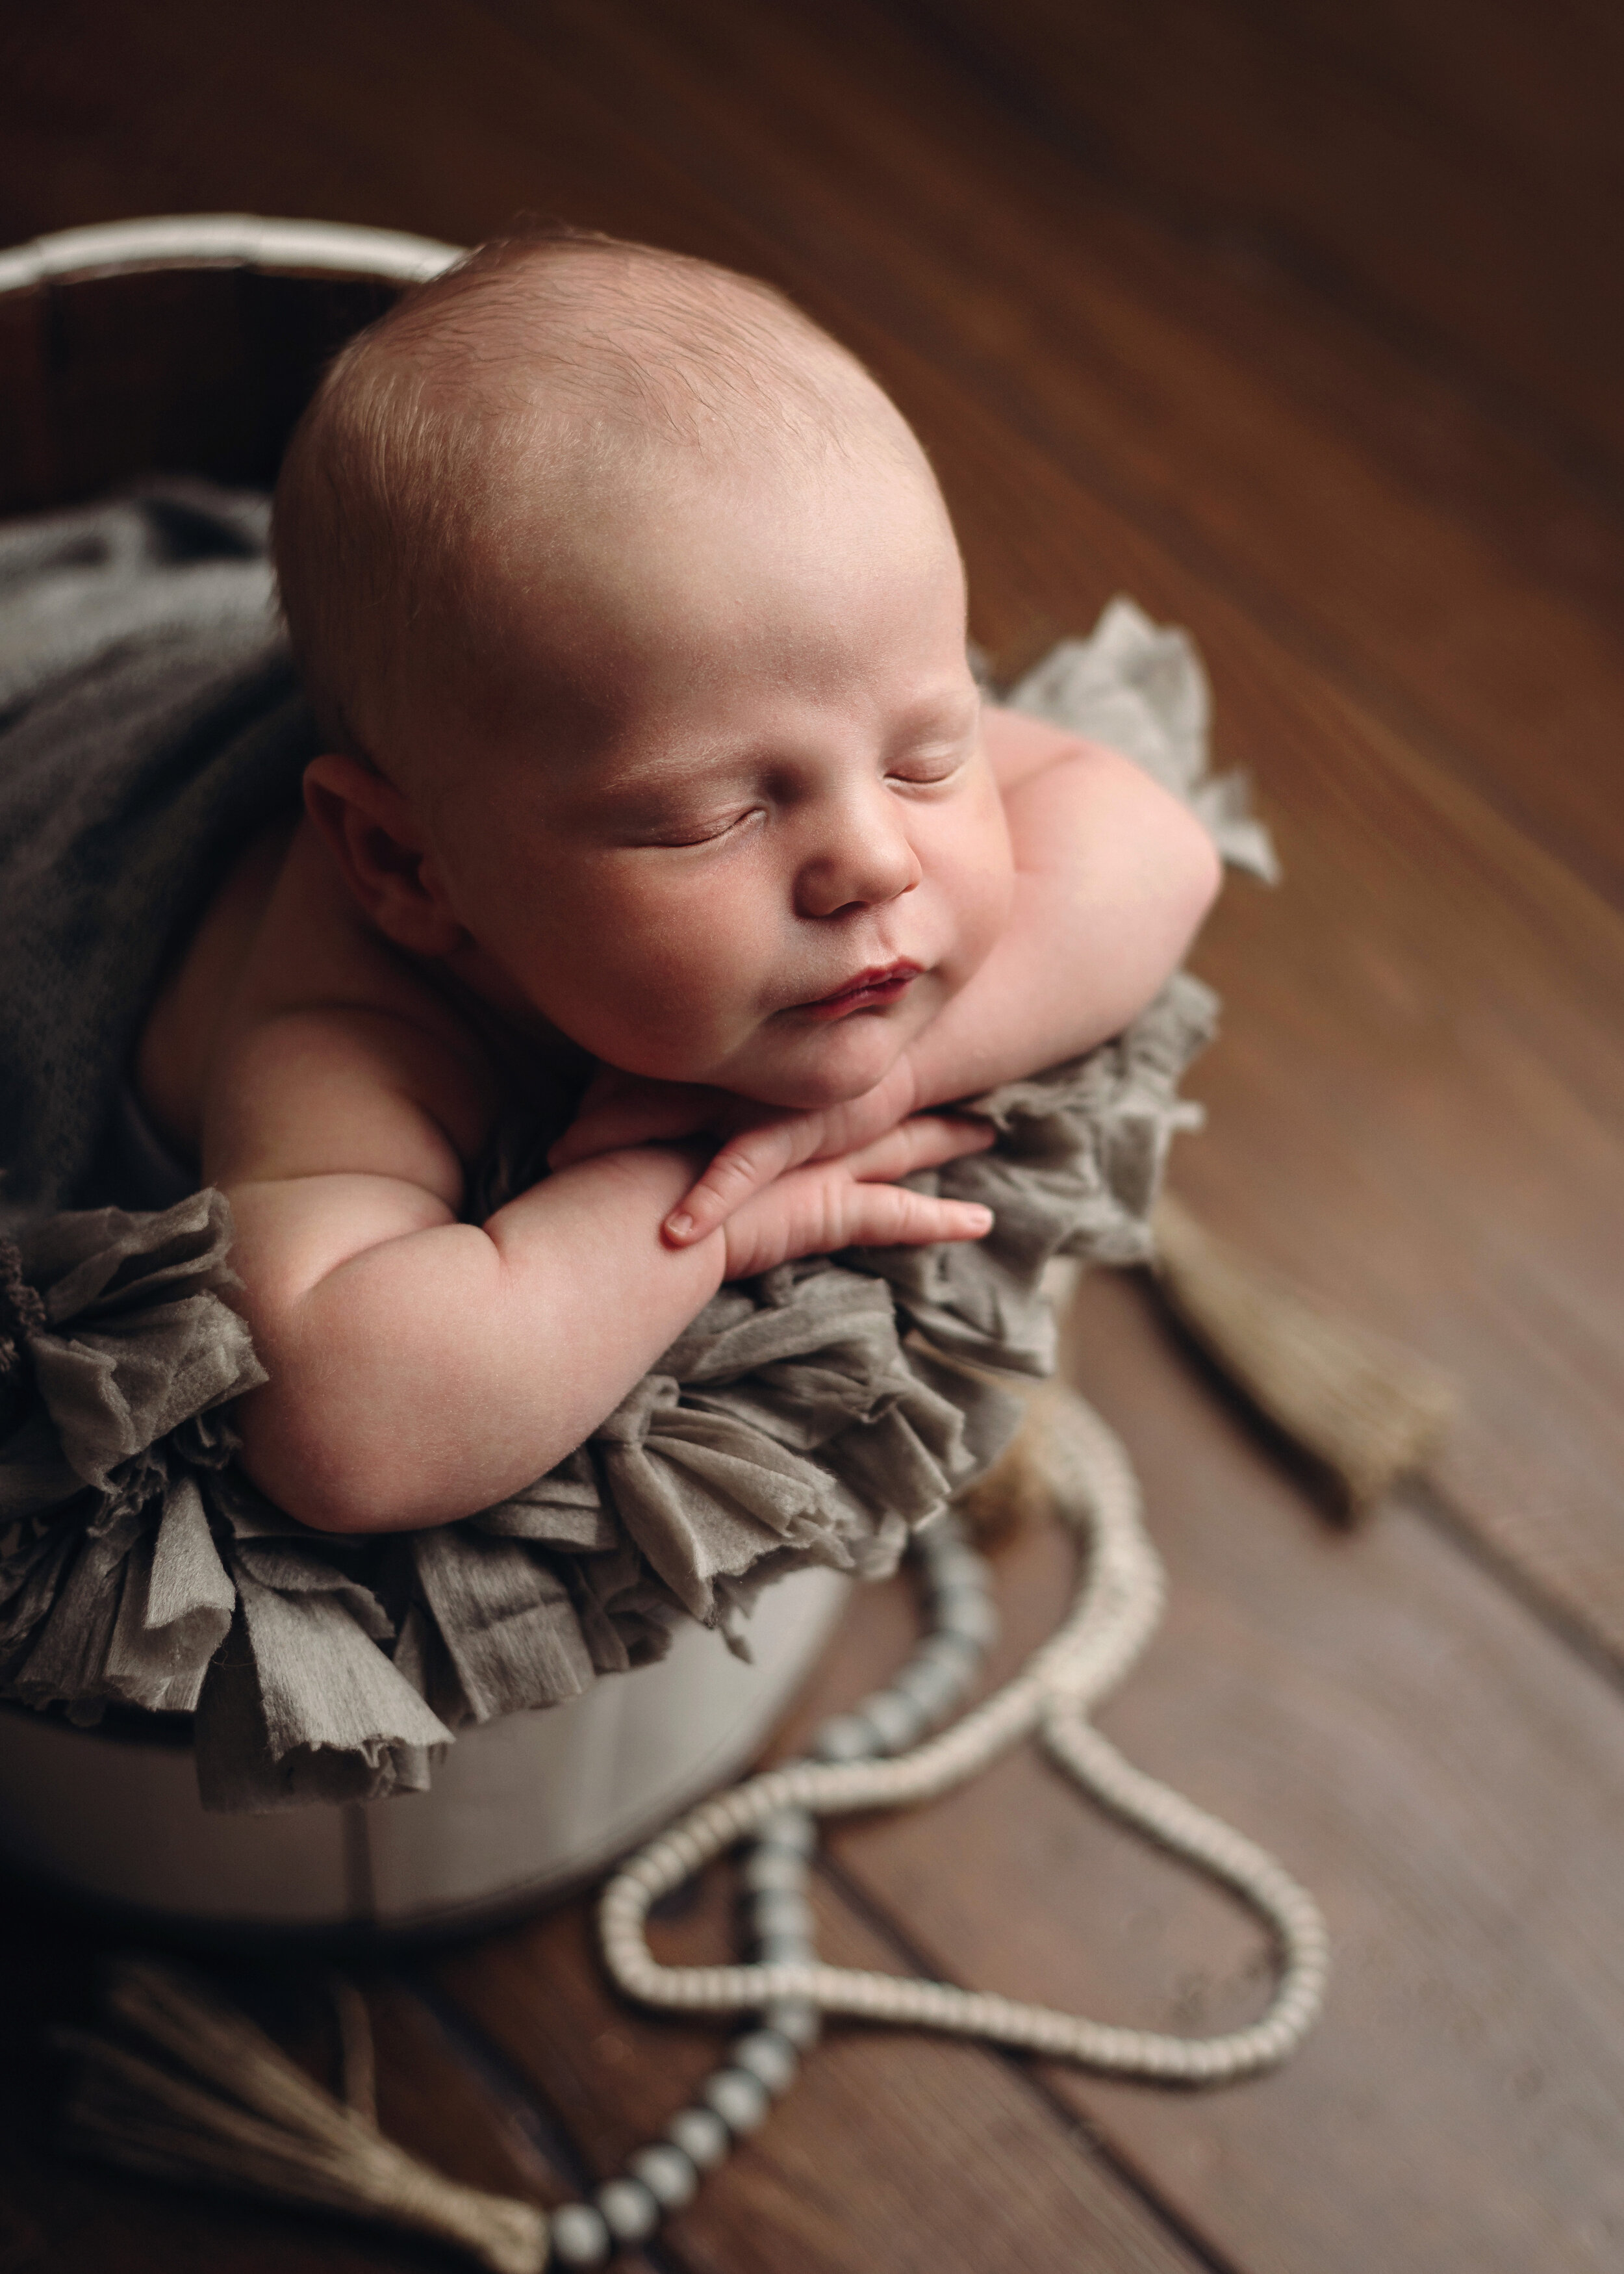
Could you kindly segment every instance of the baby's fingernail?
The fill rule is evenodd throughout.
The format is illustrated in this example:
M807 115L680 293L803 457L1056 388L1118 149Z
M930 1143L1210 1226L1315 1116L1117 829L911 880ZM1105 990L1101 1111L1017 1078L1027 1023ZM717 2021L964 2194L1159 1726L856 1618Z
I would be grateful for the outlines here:
M667 1237L674 1241L682 1242L691 1238L695 1229L694 1218L686 1212L679 1211L671 1215L665 1221L665 1229Z
M991 1229L995 1220L993 1213L989 1208L977 1204L966 1204L967 1216L973 1227L979 1232L984 1232Z

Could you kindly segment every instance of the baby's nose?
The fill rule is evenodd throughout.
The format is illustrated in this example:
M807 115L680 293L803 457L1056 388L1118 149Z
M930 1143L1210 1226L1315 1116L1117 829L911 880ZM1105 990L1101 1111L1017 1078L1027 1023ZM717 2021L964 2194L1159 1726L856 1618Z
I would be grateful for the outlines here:
M898 817L887 799L855 808L845 807L831 814L799 870L797 879L797 912L808 916L831 916L850 907L883 904L915 888L922 878L922 867Z

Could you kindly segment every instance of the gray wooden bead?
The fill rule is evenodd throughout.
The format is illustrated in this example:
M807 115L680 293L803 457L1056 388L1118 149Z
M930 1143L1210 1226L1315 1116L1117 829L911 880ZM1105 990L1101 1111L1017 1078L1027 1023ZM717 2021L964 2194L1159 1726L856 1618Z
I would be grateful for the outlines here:
M756 2130L764 2120L770 2107L768 2093L757 2078L743 2069L726 2067L713 2073L702 2090L702 2098L724 2121L732 2134L738 2137Z
M986 1561L964 1547L955 1545L929 1555L926 1560L929 1583L933 1592L938 1593L953 1588L985 1592L989 1574Z
M691 2157L670 2142L657 2142L635 2151L628 2160L628 2169L665 2210L677 2210L691 2201L696 2190L698 2173Z
M913 1662L894 1679L893 1689L912 1700L929 1724L942 1719L962 1698L969 1684L958 1669L941 1660L920 1661Z
M999 1629L998 1614L990 1598L980 1591L955 1589L939 1598L933 1610L936 1632L960 1636L985 1649L997 1639Z
M898 1689L889 1689L866 1698L860 1712L876 1736L881 1751L888 1754L901 1751L912 1745L923 1732L925 1715L914 1700Z
M817 1834L816 1820L809 1811L791 1808L764 1818L757 1826L752 1837L761 1846L786 1851L804 1857L811 1855L816 1848Z
M807 1879L807 1861L802 1856L781 1849L771 1847L756 1849L747 1856L741 1875L744 1887L752 1894L763 1894L773 1889L799 1894Z
M635 2178L616 2177L597 2189L594 2200L607 2228L619 2244L624 2245L644 2240L656 2231L659 2221L659 2205L650 2188Z
M967 1684L979 1672L984 1654L981 1646L966 1636L953 1632L931 1635L909 1663L910 1668L939 1665L955 1673Z
M816 2043L822 2033L822 2016L817 2007L804 2000L779 2000L768 2005L762 2016L764 2026L786 2039L801 2051L805 2052Z
M552 2263L562 2267L592 2268L606 2263L612 2252L612 2239L608 2227L598 2211L583 2203L566 2203L547 2215Z
M814 1736L812 1750L817 1758L832 1763L846 1763L867 1758L876 1750L876 1734L863 1717L856 1713L837 1715L823 1725Z
M710 2107L690 2107L679 2111L667 2127L667 2137L701 2172L714 2169L726 2159L732 2141L729 2130L720 2116Z
M759 1962L767 1965L797 1963L812 1960L815 1955L814 1946L807 1935L799 1932L788 1933L775 1933L756 1936L755 1954Z
M796 1935L804 1939L811 1933L814 1922L811 1909L804 1895L789 1890L771 1889L754 1897L749 1903L749 1916L756 1937Z
M782 2095L794 2080L800 2063L794 2044L770 2028L750 2032L734 2042L729 2049L733 2064L751 2074L775 2097Z

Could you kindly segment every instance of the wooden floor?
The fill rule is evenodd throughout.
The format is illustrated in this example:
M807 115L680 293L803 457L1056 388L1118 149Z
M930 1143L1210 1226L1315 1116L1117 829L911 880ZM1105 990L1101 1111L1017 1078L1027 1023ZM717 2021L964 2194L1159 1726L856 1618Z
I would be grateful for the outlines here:
M967 549L977 636L1009 674L1123 591L1195 631L1213 668L1221 758L1250 768L1286 864L1282 891L1232 885L1196 960L1228 1000L1226 1037L1197 1074L1211 1126L1178 1155L1177 1183L1214 1225L1455 1370L1468 1404L1436 1467L1352 1537L1336 1529L1165 1329L1137 1284L1091 1283L1068 1329L1068 1367L1134 1449L1173 1580L1167 1626L1105 1722L1132 1755L1273 1846L1325 1903L1339 1965L1323 2028L1282 2074L1199 2097L1129 2087L922 2038L837 2029L774 2119L641 2262L675 2274L984 2274L1005 2268L1143 2274L1614 2274L1624 2263L1624 440L1620 18L1584 1L1154 1L1122 10L1084 0L289 0L278 7L65 0L0 34L0 244L81 221L207 207L353 219L470 241L528 210L694 249L774 278L874 364L934 451ZM1198 2030L1257 2009L1261 1951L1251 1928L1022 1759L922 1815L838 1832L817 1891L826 1949L1149 2024ZM556 2201L658 2127L713 2055L715 2037L622 2011L603 1990L580 1906L373 1974L387 2125L457 2175ZM83 2005L96 1934L19 1907L6 1914L0 2270L403 2269L430 2261L396 2242L118 2180L54 2155L38 2027ZM806 1710L853 1696L902 1650L907 1600L888 1587L862 1601ZM1065 1558L1041 1534L1001 1556L1009 1661L1054 1620ZM315 2044L315 1976L294 1964L240 1985ZM671 1949L719 1948L729 1899L720 1875L666 1931Z

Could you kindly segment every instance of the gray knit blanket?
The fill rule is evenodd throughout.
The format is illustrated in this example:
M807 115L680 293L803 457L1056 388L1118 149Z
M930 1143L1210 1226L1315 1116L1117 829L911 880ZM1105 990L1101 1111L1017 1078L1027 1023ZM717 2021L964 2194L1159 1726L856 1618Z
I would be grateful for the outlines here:
M1038 1281L1055 1255L1119 1265L1142 1261L1184 1067L1211 1031L1212 997L1183 975L1121 1036L1082 1058L972 1102L1000 1133L996 1148L913 1180L993 1208L996 1228L983 1243L812 1258L722 1289L631 1395L567 1460L513 1499L440 1530L354 1539L314 1532L269 1503L233 1462L232 1401L265 1378L229 1292L230 1223L224 1196L204 1190L157 1214L113 1207L108 1121L167 954L237 840L297 794L314 740L271 608L263 501L172 482L137 496L0 529L0 1697L91 1723L109 1706L190 1717L204 1804L251 1811L425 1788L434 1754L468 1724L578 1697L599 1677L660 1657L682 1620L703 1622L743 1652L749 1606L764 1584L813 1562L872 1577L891 1570L908 1535L987 1469L1012 1433L1019 1404L988 1375L1041 1376L1053 1365L1053 1326ZM1116 601L1090 640L1064 644L1011 698L1124 749L1202 811L1229 858L1267 873L1269 851L1237 790L1207 774L1205 684L1190 644Z

